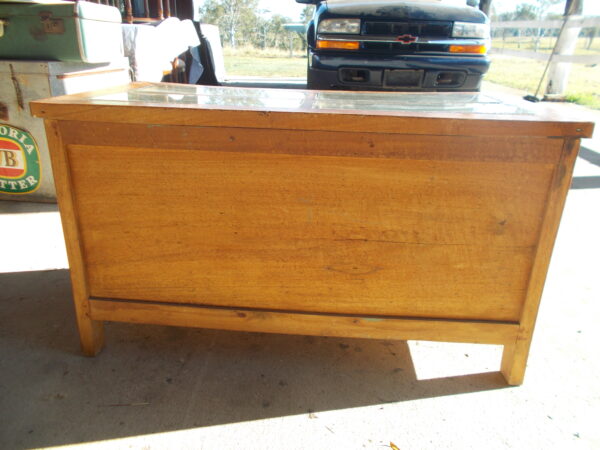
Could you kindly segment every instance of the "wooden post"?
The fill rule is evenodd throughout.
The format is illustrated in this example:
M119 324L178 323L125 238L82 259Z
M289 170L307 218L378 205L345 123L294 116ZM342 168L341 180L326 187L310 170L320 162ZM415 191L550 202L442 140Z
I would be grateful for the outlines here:
M131 0L126 0L125 3L126 22L130 24L133 23L133 17Z
M492 0L480 0L479 9L483 12L489 17L490 8L492 3Z
M565 7L564 14L565 15L570 15L568 14L577 15L581 15L583 12L583 0L567 0Z
M60 205L60 212L69 263L76 317L79 331L82 351L86 356L94 356L102 349L104 342L103 322L92 319L89 301L90 295L85 270L85 260L81 245L79 226L76 217L76 208L73 193L67 149L63 141L58 122L50 120L45 122L46 135L48 144L51 149L50 153L55 180L57 195Z
M164 20L163 7L163 2L162 0L158 0L156 1L157 9L157 18L160 20Z
M524 306L522 311L518 335L514 342L504 345L501 366L501 372L509 385L521 385L525 375L525 371L535 324L547 272L553 247L556 237L567 193L570 187L575 160L579 151L579 140L571 139L565 139L560 159L554 173L550 195L547 202L547 206L533 266Z
M574 25L573 23L581 19L581 15L583 4L583 0L568 0L565 11L565 19L567 22L559 36L553 52L554 55L572 55L576 47L579 34L581 30L581 26ZM545 95L547 97L555 97L564 95L567 86L572 63L568 62L551 62L549 68L547 85Z

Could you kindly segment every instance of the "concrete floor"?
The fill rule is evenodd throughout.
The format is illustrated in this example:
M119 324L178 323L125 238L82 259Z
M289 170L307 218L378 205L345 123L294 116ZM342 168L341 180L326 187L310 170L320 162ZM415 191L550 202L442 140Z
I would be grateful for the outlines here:
M598 281L600 262L600 155L588 149L577 162L574 187L569 194L543 298L524 386L507 388L499 372L500 347L422 342L397 342L241 333L122 324L106 324L106 349L94 359L80 356L59 216L55 205L0 202L0 450L69 445L108 448L306 449L477 449L600 449L600 384L597 379L600 372L600 287Z

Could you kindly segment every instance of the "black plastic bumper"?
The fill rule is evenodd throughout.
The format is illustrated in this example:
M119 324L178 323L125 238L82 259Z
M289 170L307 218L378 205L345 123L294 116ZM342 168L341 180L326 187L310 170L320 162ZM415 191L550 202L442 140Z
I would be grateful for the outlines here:
M489 59L485 57L404 56L391 56L332 54L309 53L308 87L314 89L350 89L373 90L434 91L479 91L482 78L489 68Z

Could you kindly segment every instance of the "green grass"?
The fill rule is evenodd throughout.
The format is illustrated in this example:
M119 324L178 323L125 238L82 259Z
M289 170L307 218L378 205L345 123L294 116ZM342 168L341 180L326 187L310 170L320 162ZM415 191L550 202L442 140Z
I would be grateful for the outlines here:
M595 109L600 109L600 98L598 94L582 93L568 93L566 96L566 101L570 102L589 107Z
M544 62L528 59L502 55L492 55L492 64L488 73L484 79L499 84L523 90L533 94L537 87L545 66ZM566 100L600 110L600 65L589 67L573 63L566 95ZM540 96L544 92L546 80L544 80L540 90Z
M224 54L227 76L287 77L305 77L307 60L302 51L296 50L293 57L289 57L289 51L273 49L259 50L247 47L238 49L224 48ZM534 93L544 70L545 63L540 61L503 55L492 55L492 65L485 79L491 82ZM600 110L600 65L589 67L578 64L573 64L566 96L566 100ZM545 86L545 79L539 93L543 94Z
M280 77L306 77L306 71L307 61L304 51L295 50L291 58L288 50L274 49L270 48L266 49L256 49L252 47L241 47L234 49L225 46L224 51L225 68L228 76L246 76L269 77L277 78Z
M278 77L305 77L307 62L306 57L294 57L290 58L274 57L231 56L225 55L225 65L227 76L246 76L269 77L277 78Z

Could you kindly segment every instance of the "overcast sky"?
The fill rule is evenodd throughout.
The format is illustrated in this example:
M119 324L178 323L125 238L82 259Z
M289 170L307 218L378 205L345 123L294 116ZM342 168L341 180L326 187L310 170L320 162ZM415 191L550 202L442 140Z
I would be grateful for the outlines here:
M280 14L288 17L294 20L298 20L304 5L296 3L295 0L259 0L259 9L270 11L273 14ZM493 0L492 4L498 12L513 11L519 3L529 3L536 4L536 0ZM584 15L595 15L600 16L600 0L584 0ZM560 6L555 7L557 12L562 12L565 2L561 2Z

